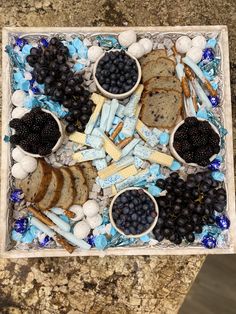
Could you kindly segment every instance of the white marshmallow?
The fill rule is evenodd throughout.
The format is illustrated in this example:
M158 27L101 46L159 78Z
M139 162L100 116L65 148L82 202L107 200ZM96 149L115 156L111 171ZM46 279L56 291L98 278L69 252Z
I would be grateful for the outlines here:
M73 212L73 214L74 212L76 216L73 218L69 218L73 221L78 221L82 219L83 219L84 215L84 212L82 206L78 205L72 205L69 209L69 211Z
M12 152L12 158L17 162L19 162L26 156L24 152L22 151L17 147L13 149Z
M95 62L104 52L102 48L98 46L93 46L89 48L88 51L88 59L93 62Z
M37 166L37 160L34 158L30 156L25 156L20 162L21 166L23 169L25 171L29 173L34 172L36 170Z
M192 46L194 47L198 47L203 50L206 46L206 38L204 36L200 35L197 36L192 39Z
M26 97L26 93L24 91L20 90L16 90L12 95L12 96L11 100L14 106L21 107L25 104L24 103Z
M91 229L95 229L97 227L101 225L103 220L101 215L99 214L96 215L92 217L87 217L87 219L86 220L89 225L90 225Z
M145 53L146 54L152 51L153 45L153 44L152 40L151 40L147 38L143 38L141 39L140 39L138 43L142 45L144 49Z
M74 227L73 232L76 238L81 239L83 239L87 237L90 232L90 227L86 221L79 221Z
M26 178L28 174L23 168L22 168L20 163L16 163L12 166L11 173L12 171L12 176L16 178L17 179L21 179L21 180Z
M145 51L143 45L142 45L139 43L134 43L128 48L128 52L133 56L138 59L142 57L145 53Z
M26 114L28 110L26 108L20 107L15 107L17 108L13 109L11 116L12 116L12 119L16 118L20 119L21 118Z
M176 49L179 53L183 54L187 52L192 46L192 42L190 38L187 36L182 36L178 38L175 44Z
M88 217L92 217L98 214L99 210L99 204L94 200L89 200L83 204L83 208L84 214Z
M186 53L186 57L187 56L193 60L193 62L198 63L201 61L202 57L202 49L198 47L193 47Z
M137 37L135 32L132 30L126 30L128 31L121 32L118 37L118 40L121 46L125 47L129 47L129 46L137 41Z

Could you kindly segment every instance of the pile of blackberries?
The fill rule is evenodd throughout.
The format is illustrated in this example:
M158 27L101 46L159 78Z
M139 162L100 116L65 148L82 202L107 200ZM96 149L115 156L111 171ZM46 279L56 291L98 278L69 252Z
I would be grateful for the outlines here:
M135 60L126 54L124 50L119 51L113 51L107 52L101 59L98 63L96 70L96 77L98 81L102 88L108 92L115 94L122 94L127 92L132 89L137 82L138 78L138 68Z
M52 115L48 113L41 110L41 108L36 107L29 112L24 115L21 119L16 118L11 120L9 126L15 130L15 134L10 137L10 142L14 145L18 145L27 152L34 154L38 154L42 156L45 156L51 153L53 148L61 135L58 125Z
M28 55L26 59L29 64L34 69L32 74L34 79L40 84L45 84L44 92L54 101L57 101L70 110L65 119L68 123L66 130L69 134L77 130L82 131L84 130L92 112L94 103L90 100L89 101L90 95L89 91L84 89L82 85L83 79L80 74L75 74L71 69L68 63L69 55L69 49L57 38L55 37L50 40L48 47L44 48L37 48L33 47L30 51L30 55Z
M159 208L159 217L156 225L153 231L155 237L158 241L162 241L165 238L176 244L181 244L183 239L191 243L195 241L195 233L201 233L203 225L211 225L215 224L215 211L220 213L223 212L226 205L226 193L225 189L219 186L219 182L213 180L210 172L200 172L188 175L186 181L179 177L178 173L174 172L165 180L161 179L157 180L157 186L167 191L167 195L156 198Z
M135 189L133 190L128 190L118 196L113 205L112 212L112 216L117 227L121 230L127 235L135 235L140 234L148 230L153 223L157 215L154 203L150 197L141 189Z
M220 150L220 140L219 136L212 128L208 121L201 121L194 117L187 117L185 121L177 130L174 137L174 141L173 145L176 151L182 159L184 159L186 163L195 163L201 166L206 167L210 163L210 159L214 154L218 154Z

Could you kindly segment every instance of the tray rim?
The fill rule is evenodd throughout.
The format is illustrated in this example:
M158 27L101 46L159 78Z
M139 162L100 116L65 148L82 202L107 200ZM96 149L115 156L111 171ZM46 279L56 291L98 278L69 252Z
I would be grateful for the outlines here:
M229 58L228 30L226 25L197 25L193 26L158 26L146 27L142 26L122 27L25 27L4 27L2 31L2 91L2 116L1 169L1 198L0 221L1 226L0 233L0 257L7 258L55 257L82 256L146 255L185 255L214 254L232 254L236 252L236 226L235 203L234 169L233 154L232 117ZM76 250L71 254L67 253L64 249L54 249L32 250L31 251L15 249L8 251L6 249L7 245L8 225L8 200L7 196L8 186L8 170L10 159L9 148L3 140L8 126L9 116L9 96L8 92L10 83L9 60L7 55L4 51L5 47L8 42L8 36L12 33L22 35L26 33L30 35L46 33L74 33L86 33L90 32L95 33L114 33L123 31L128 29L132 29L138 32L171 32L176 33L199 32L220 32L221 40L222 66L224 81L223 87L224 97L224 111L225 125L227 125L228 134L226 137L226 161L227 165L226 169L226 173L228 193L228 204L230 204L228 211L231 221L230 235L232 245L230 248L209 250L204 248L194 247L169 248L137 247L110 248L104 251L101 251L93 249L88 251L80 251Z

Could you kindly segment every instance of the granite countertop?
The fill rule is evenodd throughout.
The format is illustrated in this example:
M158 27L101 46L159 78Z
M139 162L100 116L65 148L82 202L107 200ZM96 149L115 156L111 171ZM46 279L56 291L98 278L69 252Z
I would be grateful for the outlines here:
M32 259L0 260L0 305L1 313L36 313L51 314L58 313L62 314L97 313L106 314L110 313L121 314L131 313L140 314L176 313L203 263L205 256L179 256L135 257L48 258ZM167 25L178 25L223 24L229 27L231 66L232 101L236 104L236 53L236 31L235 27L236 5L234 0L203 1L173 0L122 0L118 1L106 0L91 1L87 0L80 1L76 0L59 1L45 0L10 0L1 2L0 15L0 26L129 26L140 25L144 26ZM234 130L236 130L236 114L235 109L233 115ZM236 142L235 131L233 136Z

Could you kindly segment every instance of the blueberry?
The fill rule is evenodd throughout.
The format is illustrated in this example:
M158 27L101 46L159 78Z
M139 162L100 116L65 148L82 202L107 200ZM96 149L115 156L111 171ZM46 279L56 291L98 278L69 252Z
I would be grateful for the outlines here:
M109 90L109 85L107 84L102 84L102 88L106 90Z
M130 229L129 228L125 228L124 231L125 234L128 235L130 234Z
M136 230L135 227L131 226L129 229L131 234L135 235L136 234Z
M133 221L137 221L138 217L139 216L135 213L131 215L131 217Z
M120 76L119 79L120 82L124 82L125 81L125 77L124 76Z
M170 235L171 237L172 232L171 229L167 228L164 228L163 233L164 236L168 238Z
M66 132L68 133L72 133L76 131L76 126L73 124L68 124L66 127Z
M147 222L151 224L154 220L155 219L151 216L148 216L147 218Z
M182 243L182 239L181 236L177 235L179 236L176 236L174 243L174 244L179 245Z
M193 233L190 233L185 236L185 237L187 241L188 242L192 243L193 241L194 243L195 237Z
M146 204L145 204L142 206L143 210L146 210L144 211L148 210L149 206Z
M163 241L164 237L164 234L160 233L156 233L155 236L156 240L160 242Z
M129 212L129 208L128 207L124 207L123 209L123 213L126 214L130 213Z
M178 217L177 221L176 221L178 226L184 226L186 224L187 220L185 217L181 216L179 217Z
M185 235L187 232L186 228L184 227L178 227L178 231L181 235Z

